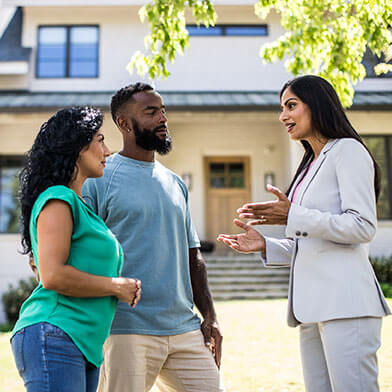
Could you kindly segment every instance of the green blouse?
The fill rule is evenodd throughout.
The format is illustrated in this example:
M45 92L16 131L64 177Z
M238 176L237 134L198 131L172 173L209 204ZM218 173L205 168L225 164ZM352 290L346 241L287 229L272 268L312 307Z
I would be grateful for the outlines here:
M25 327L42 322L48 322L60 328L67 333L89 362L98 367L103 362L102 347L109 334L117 303L117 298L112 296L83 298L67 296L44 288L40 281L32 294L24 303L21 309L19 319L14 327L13 334ZM39 272L38 248L37 239L37 219L44 206L49 200L56 199L62 200L70 206L74 222L69 257L66 263L80 270L91 274L109 277L116 277L120 275L123 262L123 253L120 244L104 223L82 199L73 191L69 188L64 186L52 186L40 194L33 207L30 220L30 232L33 254Z

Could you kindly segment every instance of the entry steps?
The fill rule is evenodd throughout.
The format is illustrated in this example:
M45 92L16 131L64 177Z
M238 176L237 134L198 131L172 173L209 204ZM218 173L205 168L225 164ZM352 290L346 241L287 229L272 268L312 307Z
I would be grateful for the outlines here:
M259 257L245 255L241 256L218 256L203 254L207 264L208 278L209 284L214 300L256 299L275 298L287 298L288 292L289 272L289 268L265 268Z

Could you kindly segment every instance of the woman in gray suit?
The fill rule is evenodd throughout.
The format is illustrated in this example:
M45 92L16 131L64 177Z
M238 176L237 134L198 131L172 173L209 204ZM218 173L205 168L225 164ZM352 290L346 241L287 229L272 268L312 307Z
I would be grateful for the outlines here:
M261 203L248 203L238 210L241 218L253 219L247 224L235 219L235 224L245 230L243 234L233 235L220 234L218 239L241 253L260 252L266 267L291 266L289 294L288 321L289 326L300 326L300 347L306 390L310 392L375 392L379 390L377 378L378 372L376 353L380 345L381 318L390 312L368 259L367 243L371 242L377 226L376 203L380 188L379 170L378 166L347 118L335 90L325 79L307 74L285 83L280 93L281 109L279 120L284 124L291 139L302 142L305 152L287 192L287 196L275 187L269 186L269 190L278 198L274 201ZM286 224L286 239L277 239L263 236L251 226L262 224Z

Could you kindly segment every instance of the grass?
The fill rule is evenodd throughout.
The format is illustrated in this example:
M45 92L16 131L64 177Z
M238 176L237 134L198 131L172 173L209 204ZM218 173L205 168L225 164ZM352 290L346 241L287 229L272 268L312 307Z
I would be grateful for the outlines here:
M298 338L298 328L293 329L286 326L286 300L265 300L263 301L245 301L217 302L216 306L224 338L222 374L228 392L304 392L300 362ZM22 392L24 389L15 368L9 344L9 333L1 333L0 338L0 392ZM378 353L380 374L380 391L385 392L392 392L392 316L384 319L382 335L382 346ZM392 299L388 303L392 308Z

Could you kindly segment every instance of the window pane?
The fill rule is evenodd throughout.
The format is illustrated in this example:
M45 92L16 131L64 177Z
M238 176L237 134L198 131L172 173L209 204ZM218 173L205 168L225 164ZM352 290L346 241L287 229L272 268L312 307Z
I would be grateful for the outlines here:
M89 44L94 43L95 45L98 41L98 28L96 27L72 27L71 30L71 44Z
M212 177L210 180L210 187L213 188L224 188L225 186L225 178L223 177Z
M244 188L245 184L244 183L244 177L242 176L238 177L230 177L229 183L229 187L232 188Z
M230 174L242 174L244 171L244 167L243 163L233 163L229 165L229 170Z
M65 77L65 62L56 62L50 61L52 62L41 62L37 64L37 76L40 77Z
M211 163L210 166L210 173L213 174L217 174L224 173L225 164L223 163Z
M391 157L386 157L386 140L392 140L392 138L381 137L373 136L366 136L362 138L371 152L374 158L378 164L381 170L381 191L377 205L377 214L378 218L385 219L391 217L391 207L389 201L389 191L390 187L388 184L388 164L391 165Z
M97 65L95 61L73 61L70 65L70 77L93 77L97 75Z
M98 27L74 27L71 29L70 60L70 77L93 77L97 76L98 50Z
M267 36L268 34L267 26L227 26L225 29L225 35L230 36Z
M65 61L66 51L65 45L41 45L39 49L39 57L40 61L53 59L51 60L58 60Z
M65 44L66 40L66 28L64 27L41 27L39 30L39 43L43 45L48 45Z
M75 45L71 46L70 52L71 58L72 60L79 59L92 60L96 61L95 60L97 56L97 46L95 45L87 44L81 45Z
M223 30L221 27L217 26L211 26L207 28L208 27L202 26L187 26L187 31L188 29L189 36L219 36L223 35Z
M66 29L62 27L43 27L39 29L39 36L37 60L37 77L65 77L66 63Z
M0 228L0 232L6 232L15 233L19 231L20 215L20 210L18 200L18 195L19 183L17 177L21 168L13 168L0 168Z

